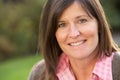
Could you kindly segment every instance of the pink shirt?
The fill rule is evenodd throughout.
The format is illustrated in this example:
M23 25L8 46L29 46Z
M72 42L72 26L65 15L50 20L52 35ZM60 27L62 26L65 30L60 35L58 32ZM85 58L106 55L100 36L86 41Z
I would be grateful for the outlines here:
M112 65L111 67L112 63L113 55L110 57L104 57L104 58L97 61L97 63L96 63L92 73L92 76L90 80L112 80ZM70 63L69 65L69 60L67 56L67 54L66 56L63 52L60 58L59 64L58 65L56 74L59 80L75 80L75 77L72 71L71 69L70 71L70 65L69 67Z

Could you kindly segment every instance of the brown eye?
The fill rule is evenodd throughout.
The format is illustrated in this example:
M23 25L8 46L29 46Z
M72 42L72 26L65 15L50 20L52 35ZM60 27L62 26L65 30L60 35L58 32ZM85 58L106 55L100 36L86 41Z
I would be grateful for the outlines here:
M64 23L59 23L58 26L58 28L62 28L65 27L66 24Z
M87 19L81 19L80 18L79 23L86 23L87 21Z

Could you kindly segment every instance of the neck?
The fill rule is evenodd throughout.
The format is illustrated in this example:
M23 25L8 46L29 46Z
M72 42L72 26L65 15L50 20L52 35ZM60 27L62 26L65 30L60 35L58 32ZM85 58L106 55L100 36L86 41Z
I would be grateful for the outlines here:
M85 59L81 60L71 59L70 60L71 67L75 76L77 79L78 80L82 80L80 79L85 80L90 80L90 77L93 70L95 64L97 60L96 58L92 58L88 59Z

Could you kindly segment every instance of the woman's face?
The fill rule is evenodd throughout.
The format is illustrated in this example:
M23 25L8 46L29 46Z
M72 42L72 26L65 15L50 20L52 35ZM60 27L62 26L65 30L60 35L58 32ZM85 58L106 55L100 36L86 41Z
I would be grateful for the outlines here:
M73 4L66 9L64 11L58 21L58 26L57 26L58 28L55 34L57 41L60 47L65 54L67 54L69 58L80 59L85 59L90 57L91 56L95 55L97 51L98 41L98 26L97 21L93 16L92 18L88 16L88 15L80 5L79 3L75 2Z

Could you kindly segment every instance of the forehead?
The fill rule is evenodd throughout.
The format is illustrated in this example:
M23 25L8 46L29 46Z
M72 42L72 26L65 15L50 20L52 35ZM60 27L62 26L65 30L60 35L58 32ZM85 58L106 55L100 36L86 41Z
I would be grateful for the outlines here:
M75 1L73 2L75 3L73 3L68 7L64 10L59 19L59 20L63 18L72 17L84 15L87 15L88 17L88 15L81 5L81 4Z

